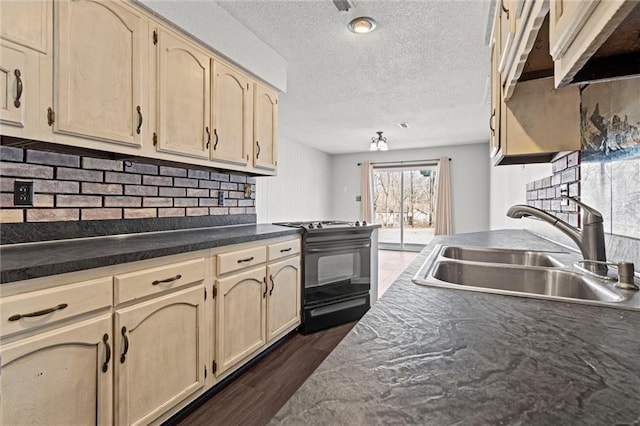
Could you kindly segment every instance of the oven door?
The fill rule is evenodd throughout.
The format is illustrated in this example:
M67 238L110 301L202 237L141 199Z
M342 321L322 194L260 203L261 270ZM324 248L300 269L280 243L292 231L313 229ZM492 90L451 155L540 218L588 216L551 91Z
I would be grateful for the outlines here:
M344 233L313 236L309 236L305 241L304 282L304 306L315 306L347 299L360 295L368 294L370 289L370 258L371 242L370 233Z

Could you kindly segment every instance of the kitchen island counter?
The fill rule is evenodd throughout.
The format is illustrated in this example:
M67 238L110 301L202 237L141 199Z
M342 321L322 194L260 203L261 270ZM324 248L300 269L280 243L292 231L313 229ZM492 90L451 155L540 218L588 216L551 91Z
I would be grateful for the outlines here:
M410 281L437 243L542 250L567 250L526 231L503 230L436 237L318 368L272 420L274 424L561 424L635 424L640 421L640 312L570 303L498 295L417 285Z
M124 235L74 239L59 241L6 245L0 247L0 283L5 283L101 267L181 253L266 239L299 234L301 230L269 224L250 224L154 232L139 233Z

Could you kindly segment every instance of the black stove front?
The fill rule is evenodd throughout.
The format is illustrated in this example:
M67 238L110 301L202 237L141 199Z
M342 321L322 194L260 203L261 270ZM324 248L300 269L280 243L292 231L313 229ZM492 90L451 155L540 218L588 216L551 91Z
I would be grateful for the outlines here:
M302 319L301 332L309 333L360 319L370 307L371 234L373 226L352 222L315 222L285 224L303 228L303 264Z

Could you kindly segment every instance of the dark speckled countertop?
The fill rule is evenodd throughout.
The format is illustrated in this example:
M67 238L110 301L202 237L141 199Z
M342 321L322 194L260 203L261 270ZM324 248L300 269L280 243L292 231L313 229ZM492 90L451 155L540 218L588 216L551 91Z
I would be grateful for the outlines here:
M0 282L4 283L118 264L198 250L296 234L300 233L299 229L267 224L238 225L133 234L121 236L98 237L72 240L6 245L0 247Z
M640 312L415 285L411 280L433 247L439 243L544 250L553 250L559 247L526 231L494 231L439 237L432 242L362 319L279 412L271 423L293 425L452 424L491 425L508 424L563 425L640 424Z

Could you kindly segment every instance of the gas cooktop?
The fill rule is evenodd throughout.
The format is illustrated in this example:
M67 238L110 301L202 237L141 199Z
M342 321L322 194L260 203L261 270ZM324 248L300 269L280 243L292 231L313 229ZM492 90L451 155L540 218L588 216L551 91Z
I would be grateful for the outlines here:
M273 223L277 225L300 228L307 230L337 229L344 228L367 227L372 226L365 221L360 222L360 221L351 222L347 221L300 221L298 222L287 222Z

